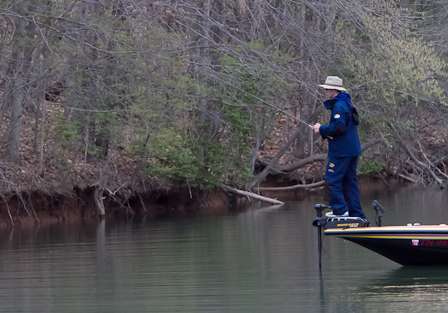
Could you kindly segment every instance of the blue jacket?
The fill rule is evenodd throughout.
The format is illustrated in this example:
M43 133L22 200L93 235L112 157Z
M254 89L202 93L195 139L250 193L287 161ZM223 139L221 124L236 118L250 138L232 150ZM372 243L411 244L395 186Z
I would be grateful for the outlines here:
M358 133L357 126L353 120L351 98L347 92L341 92L333 99L324 101L325 108L331 111L331 117L329 123L321 126L319 130L322 137L329 140L329 145L328 154L329 158L334 157L348 157L359 156L361 153L361 146Z

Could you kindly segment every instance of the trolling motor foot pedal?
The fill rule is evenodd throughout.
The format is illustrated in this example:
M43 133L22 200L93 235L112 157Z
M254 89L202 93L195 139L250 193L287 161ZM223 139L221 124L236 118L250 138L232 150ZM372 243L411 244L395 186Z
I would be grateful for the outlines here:
M324 227L327 229L330 228L349 228L368 227L369 225L369 220L358 217L337 217L335 218L328 218Z
M318 227L322 227L326 229L331 228L348 228L365 227L369 227L369 220L358 217L342 217L344 216L329 217L323 216L323 211L326 209L330 209L330 206L323 204L314 204L314 208L316 211L316 217L313 222L313 226Z

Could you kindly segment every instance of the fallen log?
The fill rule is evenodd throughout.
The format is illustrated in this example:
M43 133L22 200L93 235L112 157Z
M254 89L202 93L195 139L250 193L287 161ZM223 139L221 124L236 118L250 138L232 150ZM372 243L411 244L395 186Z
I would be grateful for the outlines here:
M397 176L405 180L414 184L417 184L418 183L417 180L414 179L410 177L400 173L398 174L397 175Z
M305 184L300 184L288 186L280 187L261 187L257 188L257 190L264 191L282 191L299 189L303 189L314 188L319 187L325 185L325 181L320 181L315 183Z
M222 188L226 190L242 196L244 196L252 198L269 203L274 204L284 204L284 202L280 201L279 200L263 196L251 192L238 189L224 185L222 185Z

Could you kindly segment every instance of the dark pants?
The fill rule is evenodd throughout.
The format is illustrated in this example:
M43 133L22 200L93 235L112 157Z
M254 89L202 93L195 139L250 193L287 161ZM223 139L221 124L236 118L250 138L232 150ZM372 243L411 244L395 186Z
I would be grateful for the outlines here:
M356 171L357 169L358 157L344 157L340 158L329 158L327 165L325 177L326 182L329 189L330 197L330 205L334 214L341 215L348 210L349 216L365 218L360 202L360 198Z

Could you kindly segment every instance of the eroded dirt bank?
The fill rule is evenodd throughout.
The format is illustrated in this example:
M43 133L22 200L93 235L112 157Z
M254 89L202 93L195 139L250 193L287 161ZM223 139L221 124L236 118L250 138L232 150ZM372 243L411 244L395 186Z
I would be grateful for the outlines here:
M171 188L155 189L145 192L132 192L125 197L121 194L116 194L104 192L101 196L105 211L105 219L127 220L133 218L145 218L149 219L183 217L198 215L220 215L240 211L252 203L248 199L239 197L218 189L207 191L196 190L184 187L169 187ZM56 223L77 223L85 221L94 221L99 219L98 200L98 194L95 187L88 187L83 189L75 187L72 192L58 193L50 193L36 190L27 192L10 192L1 196L0 209L0 228L42 225ZM383 181L374 178L362 177L360 184L362 194L380 192L386 189L392 189L403 184L398 181L389 181L387 186ZM292 192L277 192L265 193L265 195L285 201L295 201L300 200L311 194L319 194L324 200L326 192L325 187L314 190L299 190Z

